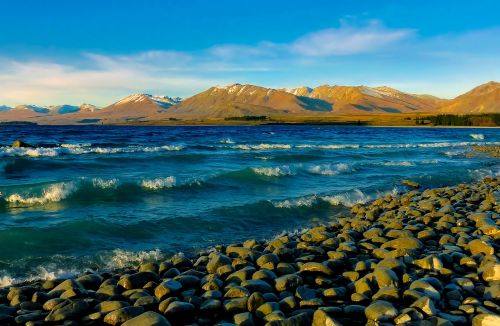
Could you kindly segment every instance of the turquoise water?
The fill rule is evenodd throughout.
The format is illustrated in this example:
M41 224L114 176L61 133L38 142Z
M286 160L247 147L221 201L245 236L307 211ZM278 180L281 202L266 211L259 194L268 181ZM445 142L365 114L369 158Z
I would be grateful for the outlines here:
M405 191L399 180L406 178L412 179L427 187L449 185L499 174L498 160L484 156L466 157L471 144L500 144L499 129L387 128L320 126L191 127L31 126L0 126L0 144L6 145L18 138L40 147L35 149L0 148L0 282L6 284L32 277L50 277L64 275L87 268L110 268L178 252L191 252L220 243L238 242L250 237L268 238L282 231L300 228L344 211L352 204L369 200L381 194Z

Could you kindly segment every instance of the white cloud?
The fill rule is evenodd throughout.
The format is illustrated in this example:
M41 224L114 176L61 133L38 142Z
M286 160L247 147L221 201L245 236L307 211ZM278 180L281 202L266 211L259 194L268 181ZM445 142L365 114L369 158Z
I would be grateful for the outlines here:
M153 50L123 55L96 53L82 53L63 60L51 60L36 58L25 60L0 57L0 104L15 105L23 103L46 104L76 104L87 102L99 105L106 105L130 93L145 92L177 96L188 96L216 84L227 84L238 82L283 85L294 83L302 84L306 81L336 83L346 81L351 84L362 84L383 77L387 84L414 85L415 90L421 91L436 76L449 79L439 81L448 88L461 78L457 71L471 81L481 79L498 79L498 44L498 29L494 29L430 38L419 37L415 30L385 27L380 21L371 21L363 25L342 23L338 27L313 32L286 43L260 42L255 45L222 44L192 52ZM384 56L372 56L373 52ZM469 77L475 72L475 79Z
M100 105L106 105L118 98L136 92L148 92L175 95L187 95L192 93L193 89L202 89L221 82L220 80L193 76L187 73L158 72L153 65L136 61L120 64L121 59L103 56L88 56L91 61L87 63L88 67L83 69L74 65L33 61L18 61L10 59L0 59L0 83L0 100L2 104L15 105L27 102L46 105L51 104L69 103L74 104L89 102Z
M348 55L366 53L376 51L407 38L414 34L414 31L409 29L391 29L385 28L379 21L372 21L366 26L360 27L344 25L338 28L332 28L318 31L305 35L293 42L290 46L291 51L304 56L320 57L321 56Z

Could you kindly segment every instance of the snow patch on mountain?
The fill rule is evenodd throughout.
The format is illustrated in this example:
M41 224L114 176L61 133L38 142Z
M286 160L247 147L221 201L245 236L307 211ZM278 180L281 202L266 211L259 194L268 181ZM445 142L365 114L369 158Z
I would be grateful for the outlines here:
M183 99L179 98L173 98L166 96L155 96L148 94L133 94L118 101L113 105L121 105L133 103L138 103L136 104L151 102L165 108L169 107L178 103Z
M11 108L13 107L11 107L4 105L0 105L0 112L7 112L13 109Z

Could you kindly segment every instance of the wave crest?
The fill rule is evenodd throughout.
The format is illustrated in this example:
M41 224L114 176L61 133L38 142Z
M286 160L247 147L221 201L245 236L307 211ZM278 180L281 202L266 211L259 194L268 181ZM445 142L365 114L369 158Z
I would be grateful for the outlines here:
M321 165L316 165L309 168L308 171L313 174L316 174L328 176L334 176L339 174L343 172L347 172L352 170L348 164L343 163L339 163L332 166L331 164Z
M289 166L282 166L280 167L270 167L252 168L252 171L257 174L260 175L271 177L276 177L293 175L294 174L292 170L291 170Z
M165 188L170 188L176 185L176 178L172 176L169 176L165 178L159 178L148 180L144 180L141 182L141 186L145 188L153 190L157 190Z
M287 144L269 144L264 143L255 145L249 144L243 144L232 146L231 148L235 149L246 150L261 150L282 149L291 149L293 145Z
M17 204L25 204L29 205L40 204L45 204L49 202L58 202L66 198L70 195L77 190L77 186L72 182L67 183L59 183L51 185L43 189L41 196L24 196L18 193L12 194L6 198L6 202Z
M485 138L486 137L482 134L470 134L470 137L474 138L472 139L480 140L484 140Z
M184 149L184 146L180 145L147 146L108 147L92 147L91 144L62 144L62 145L55 147L22 148L0 147L0 157L54 157L62 155L74 155L97 154L113 154L126 153L145 152L180 151Z

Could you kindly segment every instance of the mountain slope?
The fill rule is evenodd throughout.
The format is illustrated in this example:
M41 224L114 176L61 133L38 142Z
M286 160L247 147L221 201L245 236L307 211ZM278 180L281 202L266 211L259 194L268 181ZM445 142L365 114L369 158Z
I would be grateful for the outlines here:
M334 113L341 114L362 114L373 113L377 114L390 113L399 113L428 112L436 110L442 100L437 100L433 98L405 93L395 89L385 86L380 87L354 86L335 86L323 85L313 89L307 96L324 100L332 104Z
M96 111L93 115L94 117L111 121L122 120L127 121L131 121L154 117L163 112L171 106L180 102L180 98L172 98L165 96L154 96L147 94L132 94L100 110Z
M500 113L500 83L492 81L476 87L470 91L459 96L450 101L447 105L443 106L439 111L443 113L459 114L470 113Z
M250 85L235 84L230 86L213 87L203 92L191 97L172 107L169 113L173 115L205 118L209 117L214 118L255 115L304 115L311 111L317 111L326 112L331 111L331 105L321 100L313 99L306 97L296 96L282 90L273 89Z

